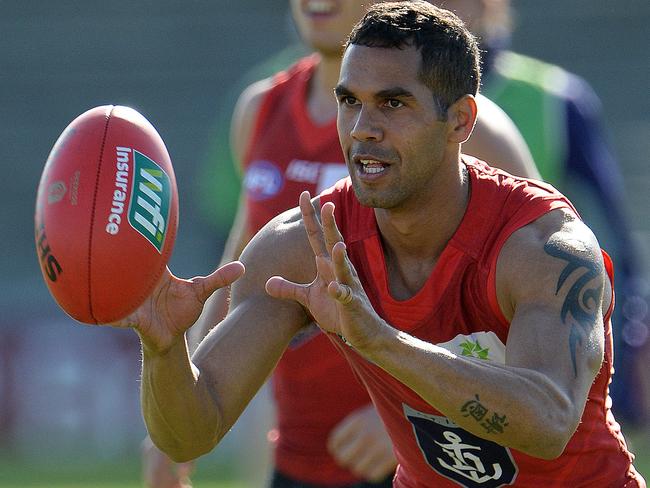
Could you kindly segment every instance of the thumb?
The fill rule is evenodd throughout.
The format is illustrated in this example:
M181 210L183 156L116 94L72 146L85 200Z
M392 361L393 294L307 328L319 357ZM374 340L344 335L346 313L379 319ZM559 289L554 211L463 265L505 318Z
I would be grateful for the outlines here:
M234 261L221 266L209 275L204 277L194 277L191 281L199 299L204 302L218 289L228 286L241 277L245 271L244 265L239 261Z
M307 305L307 287L304 285L300 285L289 281L279 276L273 276L267 280L265 288L268 294L274 298L294 300L306 307Z

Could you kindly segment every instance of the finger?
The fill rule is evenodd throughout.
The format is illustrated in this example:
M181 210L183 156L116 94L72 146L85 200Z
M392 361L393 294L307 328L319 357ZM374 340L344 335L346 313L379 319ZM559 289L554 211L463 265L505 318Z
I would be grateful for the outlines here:
M338 443L337 448L330 452L337 462L343 466L351 468L351 467L355 466L355 461L362 456L363 452L367 447L364 442L360 442L360 437L356 435L349 438L344 442Z
M355 438L357 438L361 429L361 424L354 415L350 415L343 420L330 432L327 445L331 453L338 451L343 448L343 446L353 443Z
M335 208L334 203L328 202L321 207L321 216L323 232L326 246L330 253L335 244L344 240L338 228L334 214Z
M150 294L149 297L155 296L161 292L165 287L169 287L175 280L178 280L171 272L167 266L166 266ZM135 328L138 324L138 309L122 319L106 323L103 325L108 325L112 327L121 328ZM146 303L146 298L142 301Z
M330 437L328 448L331 454L339 464L346 467L362 478L372 481L378 481L384 479L395 469L396 461L389 444L385 444L367 436L363 432L359 432L359 423L353 421L342 425L335 430Z
M343 304L349 304L353 299L353 294L352 290L349 286L341 284L339 288L342 288L343 292L339 297L339 301Z
M196 277L191 280L199 300L204 302L218 289L230 285L244 274L245 270L243 263L237 261L225 264L206 277Z
M331 297L337 300L340 304L344 305L348 305L352 302L354 298L354 294L351 287L347 285L340 283L336 281L331 281L328 285L328 292Z
M327 256L328 254L324 239L321 225L317 218L313 205L311 201L309 192L305 191L300 196L300 207L304 225L310 245L315 256Z
M389 476L395 470L396 463L392 455L379 450L369 449L362 449L359 455L353 459L350 465L348 465L349 469L358 476L368 481L377 482L382 480Z
M265 286L267 293L274 298L294 300L295 301L306 307L307 305L307 286L294 283L278 276L275 276L268 279Z
M334 265L334 273L337 281L354 287L357 281L357 274L355 269L351 262L348 258L346 245L342 242L337 242L332 249L332 261Z

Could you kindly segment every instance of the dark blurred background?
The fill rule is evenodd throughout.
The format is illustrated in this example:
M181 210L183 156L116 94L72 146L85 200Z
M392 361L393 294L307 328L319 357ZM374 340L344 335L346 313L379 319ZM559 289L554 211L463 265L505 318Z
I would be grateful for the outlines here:
M57 307L47 290L38 267L33 236L34 203L39 177L50 149L65 126L81 112L98 105L119 104L135 107L154 124L165 141L173 161L180 193L180 229L170 267L177 275L187 277L208 272L217 264L228 227L234 191L224 191L206 200L205 177L219 128L227 120L243 76L256 64L296 41L285 0L212 1L202 0L111 0L17 0L0 2L0 115L0 171L3 176L0 211L2 250L0 261L0 456L8 463L44 461L67 462L75 457L111 461L134 455L144 434L138 403L139 347L133 332L91 328L73 322ZM517 15L513 47L520 52L557 63L588 79L601 98L610 139L621 162L634 234L648 262L650 246L650 220L645 216L650 204L650 107L648 80L650 76L650 3L646 0L514 0ZM222 205L221 217L215 224L206 208ZM222 450L237 449L232 441Z

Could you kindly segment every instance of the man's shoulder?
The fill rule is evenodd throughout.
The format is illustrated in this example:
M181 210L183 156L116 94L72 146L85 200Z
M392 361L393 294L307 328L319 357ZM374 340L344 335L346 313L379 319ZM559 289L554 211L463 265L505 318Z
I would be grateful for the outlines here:
M534 276L542 276L546 265L543 256L558 259L566 263L576 261L602 263L602 252L597 239L589 227L570 208L559 208L546 213L512 233L501 250L500 260L512 263L511 269L519 275L523 269L535 270Z
M243 282L249 281L260 283L264 282L272 276L280 275L295 282L308 282L312 280L315 273L315 266L313 256L299 208L295 207L284 212L273 218L261 229L252 238L241 254L240 259L246 267L248 280L239 280Z
M567 277L574 272L587 278L606 282L606 275L602 252L596 237L586 224L568 208L561 208L550 211L512 233L504 244L499 253L497 269L497 293L501 296L499 303L509 305L503 310L506 317L511 317L514 310L509 307L518 300L503 299L504 296L524 298L533 302L541 295L551 296L557 293ZM607 284L606 302L605 310L609 305L609 287Z
M469 171L472 188L472 196L470 202L472 212L467 213L467 219L471 219L472 237L467 238L467 242L476 242L488 263L492 263L504 243L514 233L544 216L556 210L566 211L579 218L576 210L565 196L552 186L540 180L519 177L493 167L482 161L463 156L463 160Z
M291 239L294 235L298 235L300 232L304 232L302 224L302 216L298 207L292 207L271 219L258 233L259 239L270 240L277 240L282 241L287 239Z
M572 210L568 208L558 208L542 215L538 218L514 232L510 239L511 243L516 247L525 251L529 251L535 248L541 248L552 236L556 239L567 243L581 241L591 241L594 237L590 230Z
M526 200L531 200L537 198L542 198L548 200L556 199L568 203L566 196L562 194L559 190L552 185L540 179L526 177L518 175L514 175L488 162L482 160L475 157L463 154L463 162L471 172L475 174L476 183L485 187L490 187L495 191L514 196L519 195Z

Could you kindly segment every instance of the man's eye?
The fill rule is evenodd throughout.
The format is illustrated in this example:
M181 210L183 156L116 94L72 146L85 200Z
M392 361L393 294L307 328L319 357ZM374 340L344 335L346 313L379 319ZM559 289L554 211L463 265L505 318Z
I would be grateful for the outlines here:
M356 98L355 98L351 96L343 96L341 99L341 103L345 105L355 105L357 101Z
M400 100L394 99L390 99L386 101L386 105L390 108L399 108L403 106L403 104Z

